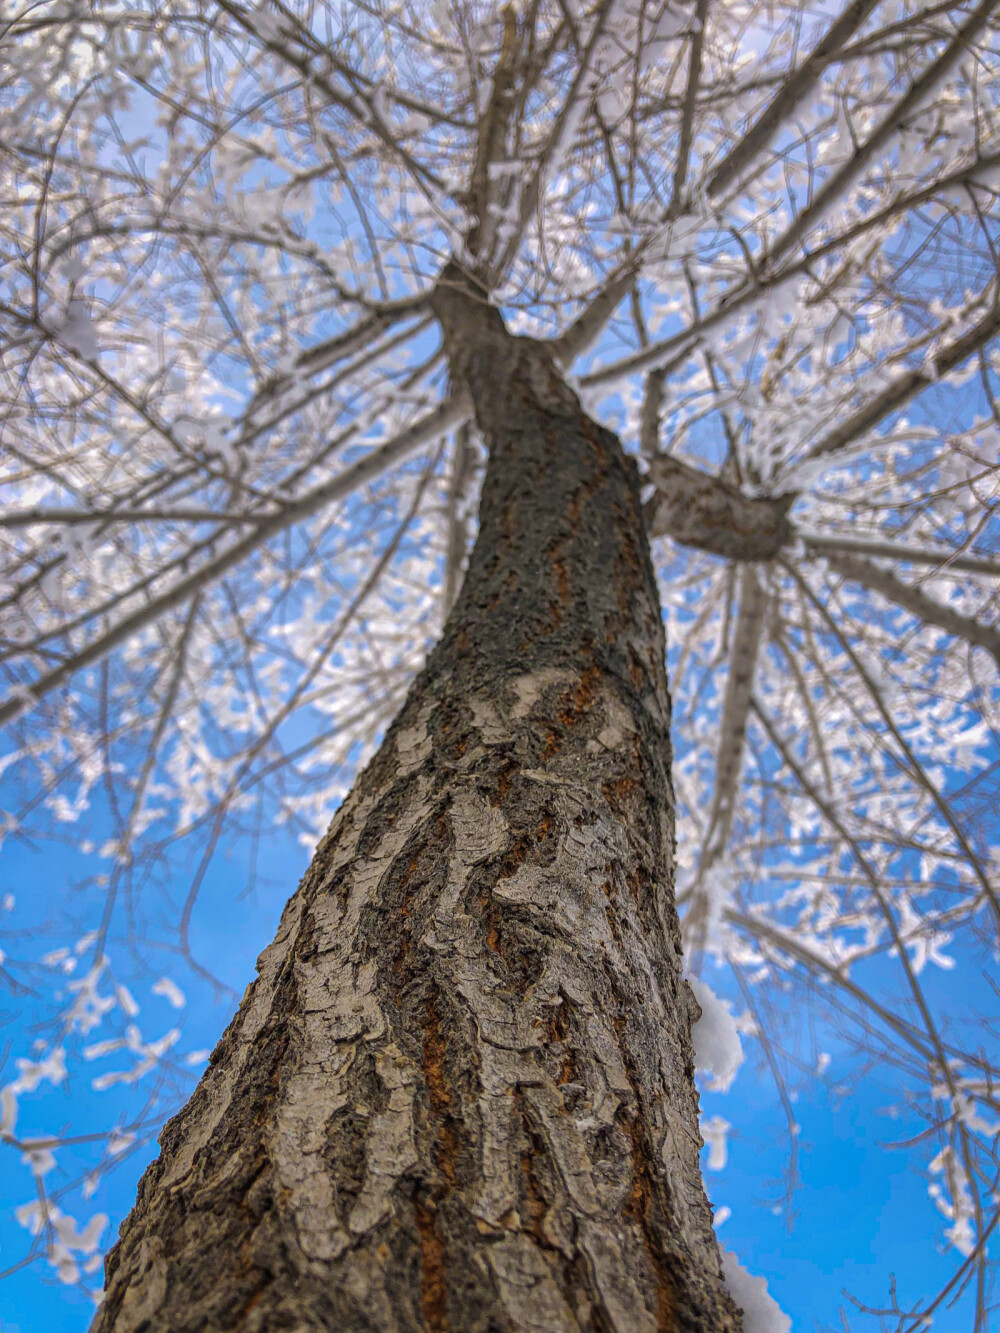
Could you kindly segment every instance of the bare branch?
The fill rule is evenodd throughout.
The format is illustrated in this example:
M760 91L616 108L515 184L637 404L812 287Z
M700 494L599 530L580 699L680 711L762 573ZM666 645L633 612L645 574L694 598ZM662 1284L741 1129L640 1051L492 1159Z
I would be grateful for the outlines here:
M747 169L780 129L788 123L795 110L810 94L831 61L840 53L847 42L876 7L879 0L854 0L843 11L820 41L790 76L784 79L779 90L744 135L729 151L710 176L706 188L710 198L719 195Z
M772 498L756 498L745 495L718 477L714 477L670 455L659 454L649 461L650 478L658 488L647 509L647 524L651 537L668 535L678 542L727 558L744 561L766 561L772 559L790 540L792 528L786 515L795 497L791 494Z
M210 584L246 558L275 535L315 513L414 453L466 418L468 410L461 398L454 397L441 404L418 422L300 498L287 504L276 514L254 522L254 530L141 607L128 614L61 665L39 677L0 704L0 724L18 716L84 668L102 659L135 633Z
M1000 667L1000 630L966 616L935 600L915 586L903 583L887 570L857 556L830 552L824 556L831 570L877 593L888 601L910 612L925 624L935 626L972 645L983 647L989 652Z

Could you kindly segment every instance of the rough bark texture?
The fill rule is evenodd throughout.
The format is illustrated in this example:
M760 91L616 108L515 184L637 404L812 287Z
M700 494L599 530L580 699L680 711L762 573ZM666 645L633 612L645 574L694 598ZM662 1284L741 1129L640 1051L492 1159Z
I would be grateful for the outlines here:
M654 536L668 535L679 542L734 561L767 561L777 556L793 537L792 528L787 515L796 497L792 494L759 498L745 495L718 477L709 475L669 455L662 454L650 459L650 477L658 490L650 502L647 517L650 534Z
M434 297L455 377L471 395L490 451L477 545L444 635L376 756L333 821L194 1097L168 1127L107 1265L108 1291L94 1327L102 1333L272 1329L532 1333L737 1333L740 1320L721 1282L719 1255L698 1167L699 1138L689 1029L694 1002L680 974L679 936L672 891L672 803L662 621L640 517L638 477L613 436L586 416L539 344L507 335L502 321L449 271Z

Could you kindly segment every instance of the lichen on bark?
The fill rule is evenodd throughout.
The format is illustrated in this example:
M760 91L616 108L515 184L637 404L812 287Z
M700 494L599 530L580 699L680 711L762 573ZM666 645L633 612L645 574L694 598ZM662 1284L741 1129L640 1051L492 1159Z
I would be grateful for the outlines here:
M698 1165L697 1102L673 888L669 715L662 622L639 502L639 477L614 436L587 416L541 344L508 335L500 316L452 264L433 297L456 389L469 395L489 453L476 546L444 632L380 749L335 817L194 1097L167 1128L108 1264L107 1292L95 1333L298 1330L596 1333L737 1333L740 1319L723 1287L719 1257Z

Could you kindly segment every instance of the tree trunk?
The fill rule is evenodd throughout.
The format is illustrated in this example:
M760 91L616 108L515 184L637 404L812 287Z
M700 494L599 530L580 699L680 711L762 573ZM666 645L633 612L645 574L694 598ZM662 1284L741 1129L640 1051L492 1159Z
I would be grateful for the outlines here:
M337 814L190 1103L167 1127L107 1266L108 1292L93 1328L101 1333L297 1330L580 1333L737 1332L740 1319L722 1284L719 1255L702 1184L690 1031L693 997L682 978L673 882L668 700L661 615L640 511L638 475L614 436L587 417L540 344L513 336L452 265L434 294L456 389L470 394L489 452L477 544L447 627L380 749Z

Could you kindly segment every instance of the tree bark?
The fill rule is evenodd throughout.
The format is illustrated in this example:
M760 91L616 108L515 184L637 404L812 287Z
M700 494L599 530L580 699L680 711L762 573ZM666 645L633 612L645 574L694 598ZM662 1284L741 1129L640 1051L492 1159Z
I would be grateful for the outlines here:
M683 979L673 888L673 806L662 620L640 511L638 475L614 436L587 417L540 344L508 335L500 317L450 265L433 297L455 384L470 395L489 451L476 548L445 630L380 749L333 820L192 1100L167 1127L107 1266L107 1294L93 1328L100 1333L296 1330L581 1333L739 1333L739 1315L723 1287L718 1250L698 1166L699 1139L690 1036L694 999Z

